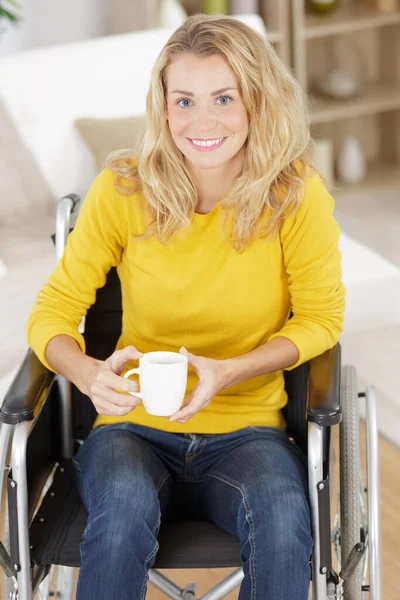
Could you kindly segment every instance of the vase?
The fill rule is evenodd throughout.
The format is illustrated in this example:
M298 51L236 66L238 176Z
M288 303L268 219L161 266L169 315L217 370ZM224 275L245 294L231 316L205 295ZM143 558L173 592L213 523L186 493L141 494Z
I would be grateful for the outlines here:
M313 10L318 13L323 14L329 14L338 7L339 0L310 0L310 5Z
M245 14L258 14L258 0L230 0L229 6L229 10L230 14L234 15Z
M228 0L202 0L201 8L203 13L210 14L210 15L217 14L228 14Z
M320 172L325 179L327 186L329 187L333 186L334 182L333 167L334 163L333 154L333 142L329 139L321 139L314 140L315 146L315 160L318 168Z
M352 135L348 135L345 139L338 155L337 169L340 180L347 183L357 183L364 179L366 172L366 158L358 139Z

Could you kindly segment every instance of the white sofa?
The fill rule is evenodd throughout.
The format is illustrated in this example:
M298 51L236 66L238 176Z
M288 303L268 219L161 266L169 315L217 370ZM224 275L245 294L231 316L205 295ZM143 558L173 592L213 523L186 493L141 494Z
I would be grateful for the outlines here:
M54 208L58 199L72 191L83 197L97 173L93 156L73 125L74 120L81 117L113 118L143 115L152 64L173 30L161 28L93 39L88 41L30 50L0 59L0 98L11 116L23 143L31 151L51 191L53 210L38 204L24 215L23 222L12 226L0 226L0 258L5 264L8 273L0 278L0 402L3 397L26 351L25 325L37 292L55 265L55 253L50 237L54 230ZM400 307L396 299L400 296L400 269L369 249L343 234L340 242L343 255L344 280L347 290L347 305L343 348L346 361L356 365L361 377L374 381L373 369L368 361L360 362L356 343L366 332L381 327L389 328L400 324ZM396 434L386 430L384 426L385 433L393 438ZM350 341L347 348L346 335Z

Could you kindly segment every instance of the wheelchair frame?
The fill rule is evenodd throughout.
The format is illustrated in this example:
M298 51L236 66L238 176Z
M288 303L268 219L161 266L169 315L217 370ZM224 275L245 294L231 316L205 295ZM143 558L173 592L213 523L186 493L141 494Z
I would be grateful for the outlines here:
M10 528L10 553L0 542L0 563L13 586L13 590L8 586L10 597L5 600L32 600L38 589L48 596L51 577L46 577L53 567L32 566L30 559L27 466L27 444L30 430L39 417L53 384L59 385L61 403L62 456L70 459L73 455L71 384L66 379L50 372L42 366L30 350L0 408L0 468L2 473L9 473L7 479L7 492ZM329 474L324 479L324 436L329 428L341 422L341 396L347 393L346 389L340 389L340 344L333 350L338 351L335 362L332 387L324 397L309 390L307 410L308 430L308 468L309 494L314 542L312 557L312 600L326 600L336 598L347 600L359 600L343 594L343 580L354 572L365 551L363 544L353 548L352 555L347 557L339 576L333 569L331 561L330 487ZM368 547L369 567L369 589L371 600L381 600L381 584L378 443L375 386L369 386L360 396L366 399L368 508L367 530L365 538ZM69 232L71 214L79 204L79 197L71 193L59 202L56 225L56 242L57 260L61 258ZM154 569L149 569L149 581L172 599L195 599L195 584L191 583L183 590ZM242 569L238 569L198 600L217 600L224 597L239 585L243 577ZM60 566L64 576L62 598L71 599L74 568ZM2 505L4 476L0 484L0 510Z

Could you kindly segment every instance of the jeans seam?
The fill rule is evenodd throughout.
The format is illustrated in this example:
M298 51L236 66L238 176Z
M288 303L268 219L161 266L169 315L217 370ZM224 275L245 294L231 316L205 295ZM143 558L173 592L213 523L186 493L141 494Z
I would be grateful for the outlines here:
M156 491L157 495L158 495L165 482L170 478L170 473L166 472L164 475L160 480L157 486L156 487Z
M146 592L146 587L148 579L148 575L147 564L156 553L159 547L158 541L156 539L156 544L152 551L148 555L145 560L144 566L147 571L147 575L145 579L141 593L141 600L144 600ZM170 474L166 472L160 480L156 488L157 495L158 495L165 482L170 478ZM156 523L152 530L152 533L155 537L155 533L160 526L161 522L161 510L159 510L158 518Z
M158 540L156 538L156 543L153 549L147 556L145 560L144 565L146 572L146 576L142 587L140 600L144 600L146 593L147 583L149 579L147 565L153 556L157 553L159 546ZM156 523L152 530L152 533L155 537L155 533L160 526L161 522L161 510L159 510L158 518Z
M88 512L90 512L91 506L90 488L89 487L87 483L83 467L81 465L77 460L73 459L73 461L78 471L80 472L83 483L88 501Z
M251 593L250 600L256 600L256 541L254 531L254 524L246 490L246 487L238 482L225 476L214 474L207 474L208 477L212 477L237 489L241 494L246 513L246 519L249 523L250 531L248 538L250 545L249 568Z

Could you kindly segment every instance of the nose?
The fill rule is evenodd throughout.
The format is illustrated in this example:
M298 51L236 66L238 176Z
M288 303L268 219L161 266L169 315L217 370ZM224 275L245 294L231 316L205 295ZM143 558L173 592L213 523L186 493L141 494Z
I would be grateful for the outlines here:
M205 132L215 130L218 124L216 119L210 111L206 108L198 110L197 117L198 128L200 132Z

